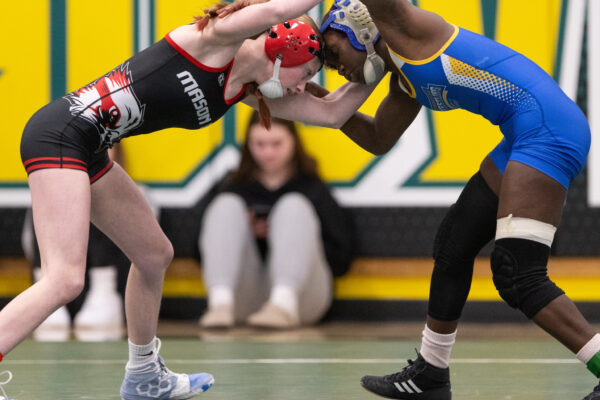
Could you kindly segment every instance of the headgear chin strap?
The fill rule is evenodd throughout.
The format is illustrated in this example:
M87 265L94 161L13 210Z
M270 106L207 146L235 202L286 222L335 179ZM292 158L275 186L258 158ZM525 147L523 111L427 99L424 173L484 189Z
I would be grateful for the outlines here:
M316 57L321 57L321 52L322 46L316 33L311 26L301 21L295 20L290 20L272 27L269 31L265 40L265 51L268 58L275 63L272 78L260 84L258 88L265 98L279 98L284 96L283 88L279 79L280 67L292 67L304 64L310 61Z
M370 15L366 6L358 0L336 0L329 12L329 16L319 29L323 32L330 28L346 34L352 46L357 50L367 52L367 56L363 68L363 73L366 84L378 82L385 74L385 63L381 57L376 53L374 46L381 37Z

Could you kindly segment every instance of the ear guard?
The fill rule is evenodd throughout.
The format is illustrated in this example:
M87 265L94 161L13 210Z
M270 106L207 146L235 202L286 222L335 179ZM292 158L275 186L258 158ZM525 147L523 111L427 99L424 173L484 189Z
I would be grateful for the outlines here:
M363 29L360 33L364 40L367 51L367 56L363 68L363 72L365 83L369 84L377 82L382 79L386 72L385 67L385 62L375 51L371 35L367 29Z
M367 56L363 68L363 73L366 84L373 83L379 81L385 74L385 64L382 58L375 51L375 45L381 37L365 5L358 0L336 0L329 12L329 16L319 29L323 32L330 28L343 33L347 36L352 46L357 50L367 52Z
M269 98L279 98L284 97L283 88L279 79L279 73L282 61L282 56L278 55L275 61L273 76L268 80L259 85L258 88L264 97Z

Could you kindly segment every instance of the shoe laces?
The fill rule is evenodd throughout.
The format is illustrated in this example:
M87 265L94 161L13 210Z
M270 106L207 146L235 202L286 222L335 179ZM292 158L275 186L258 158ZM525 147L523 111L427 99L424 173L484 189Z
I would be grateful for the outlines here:
M164 361L162 357L160 357L159 353L162 343L160 339L156 337L156 352L157 358L156 362L158 363L159 370L158 372L160 377L163 378L163 377L171 375L172 373L166 366Z
M383 377L386 381L390 382L394 382L405 381L413 378L425 370L426 364L422 362L418 358L415 360L407 360L408 365L404 367L401 371L393 374L387 375Z
M157 361L159 367L159 371L158 371L160 378L163 378L168 376L171 372L166 366L163 359L160 356L159 358L158 356Z
M10 371L6 370L7 371L0 372L0 376L5 375L7 376L5 380L1 381L0 382L0 392L3 395L4 399L8 400L8 396L5 391L3 387L5 385L9 383L12 379L12 374Z

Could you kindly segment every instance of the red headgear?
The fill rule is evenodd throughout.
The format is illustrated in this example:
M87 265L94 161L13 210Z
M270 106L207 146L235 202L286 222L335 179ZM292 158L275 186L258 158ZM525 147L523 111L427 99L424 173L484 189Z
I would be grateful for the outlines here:
M282 58L281 67L291 67L301 65L310 61L316 56L320 56L321 45L315 32L311 26L303 22L296 20L290 20L272 27L269 31L265 43L265 51L269 59L274 62L279 54Z

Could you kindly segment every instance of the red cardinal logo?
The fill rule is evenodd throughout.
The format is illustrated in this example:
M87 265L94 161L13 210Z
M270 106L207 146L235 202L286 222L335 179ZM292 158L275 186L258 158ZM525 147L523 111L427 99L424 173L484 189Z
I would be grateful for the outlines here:
M131 86L132 80L129 64L125 63L94 82L64 97L69 101L71 114L84 119L95 125L101 136L101 143L111 145L127 133L143 125L143 119L145 106L140 103Z

